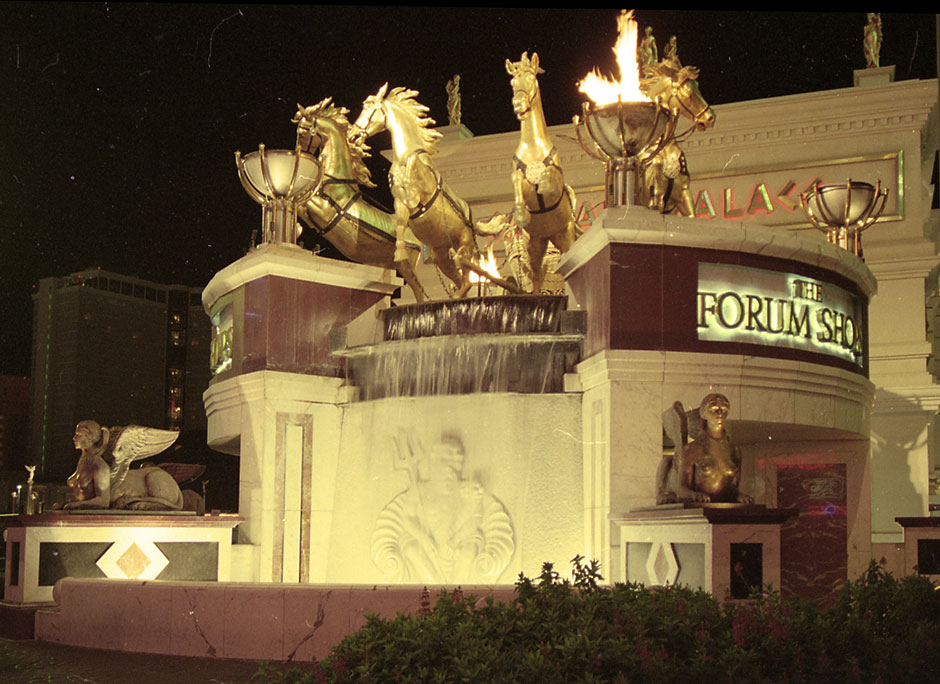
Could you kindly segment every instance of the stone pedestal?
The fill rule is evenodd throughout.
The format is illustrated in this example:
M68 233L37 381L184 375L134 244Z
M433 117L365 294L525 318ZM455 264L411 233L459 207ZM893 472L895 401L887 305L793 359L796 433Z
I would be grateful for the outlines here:
M213 581L228 581L232 530L243 518L233 515L213 515L203 516L144 512L102 511L86 513L57 513L17 516L17 521L5 530L6 556L4 601L16 603L52 602L54 584L62 578L163 579Z
M344 359L332 353L352 334L370 340L377 322L374 311L402 283L391 270L321 258L293 245L265 244L219 272L203 291L203 304L213 323L212 380L204 395L208 424L208 443L214 449L240 456L239 513L246 518L234 553L240 558L239 579L249 581L302 582L322 580L326 569L316 560L325 557L332 514L335 476L342 426L342 405L348 401Z
M780 525L798 511L732 504L685 505L676 503L612 517L612 521L619 529L621 545L621 566L625 572L615 580L662 586L680 584L703 589L717 597L746 598L752 588L769 585L780 589Z
M896 522L904 529L903 550L903 559L901 568L897 571L899 575L914 573L924 575L935 581L940 580L940 518L934 517L896 517Z
M853 79L855 87L875 87L884 86L894 82L895 74L895 65L886 66L884 67L859 69L853 70Z

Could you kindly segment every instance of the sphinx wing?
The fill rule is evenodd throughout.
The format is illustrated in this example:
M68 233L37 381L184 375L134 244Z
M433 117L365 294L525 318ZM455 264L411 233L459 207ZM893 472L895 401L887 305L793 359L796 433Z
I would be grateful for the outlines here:
M111 483L112 487L122 483L132 462L161 453L175 442L179 435L178 431L172 431L134 425L130 425L122 429L119 434L115 435L116 430L112 431L113 438L111 473Z

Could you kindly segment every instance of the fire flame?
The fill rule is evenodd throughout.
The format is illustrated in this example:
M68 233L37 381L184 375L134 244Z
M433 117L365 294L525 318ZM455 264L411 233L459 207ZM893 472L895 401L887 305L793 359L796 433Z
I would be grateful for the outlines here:
M650 100L639 89L639 67L637 61L638 24L633 17L633 10L623 10L618 17L618 38L613 49L620 74L620 81L616 82L602 76L596 67L578 83L579 91L585 94L598 106L615 103L619 100L625 102L644 102Z
M492 245L490 245L485 256L481 255L478 265L484 271L497 278L501 278L496 262ZM474 283L487 282L487 279L482 277L475 272L471 271L469 275L470 281Z

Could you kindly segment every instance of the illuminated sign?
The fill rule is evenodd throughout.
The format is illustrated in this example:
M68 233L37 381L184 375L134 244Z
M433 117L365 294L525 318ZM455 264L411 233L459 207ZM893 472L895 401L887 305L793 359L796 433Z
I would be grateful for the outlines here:
M232 305L224 307L211 318L212 328L212 334L210 346L210 369L213 376L217 375L231 367L233 362L233 352L232 347L234 331Z
M903 160L901 152L878 156L815 162L804 167L769 168L745 170L718 174L693 174L690 186L696 218L757 220L766 225L808 225L800 201L800 194L811 189L818 183L845 183L849 178L871 182L881 179L884 187L891 188L889 203L880 220L897 220L902 212Z
M862 365L862 336L863 304L856 296L837 286L798 275L726 264L700 263L698 267L697 328L698 340L745 343L789 348L832 355Z
M767 226L810 227L800 204L800 194L813 188L816 183L843 183L849 178L873 183L880 178L884 187L890 189L885 209L879 221L899 220L903 215L903 156L900 151L883 155L834 160L817 161L802 166L768 167L732 171L724 170L720 173L692 173L690 188L695 217L702 219L719 219L755 221ZM603 191L595 188L585 188L578 191L578 198L581 202L576 211L576 222L582 230L588 230L604 208Z

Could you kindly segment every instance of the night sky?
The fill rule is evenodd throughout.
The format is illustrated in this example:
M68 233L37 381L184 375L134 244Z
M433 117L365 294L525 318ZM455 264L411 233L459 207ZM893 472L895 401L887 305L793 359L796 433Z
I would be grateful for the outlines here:
M576 83L591 67L612 70L617 10L379 8L211 4L189 5L2 3L0 7L0 310L0 374L29 375L32 291L39 279L95 267L165 283L205 286L214 273L244 254L262 211L244 192L235 173L234 151L293 146L296 103L310 105L329 95L356 115L363 99L386 82L416 89L438 123L447 124L445 83L460 73L464 124L476 135L518 130L504 60L536 51L547 73L539 77L549 125L567 123L581 108ZM640 27L652 26L661 52L671 34L676 34L682 63L699 66L702 94L716 104L852 86L852 69L865 67L862 46L865 13L636 12ZM880 63L896 66L896 80L936 77L935 15L882 14L885 37Z

